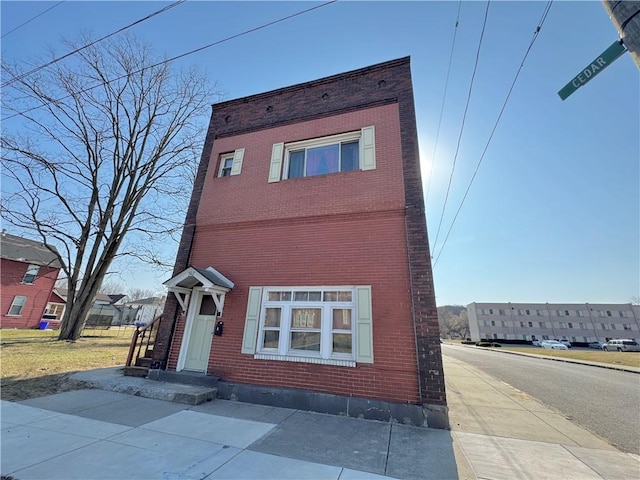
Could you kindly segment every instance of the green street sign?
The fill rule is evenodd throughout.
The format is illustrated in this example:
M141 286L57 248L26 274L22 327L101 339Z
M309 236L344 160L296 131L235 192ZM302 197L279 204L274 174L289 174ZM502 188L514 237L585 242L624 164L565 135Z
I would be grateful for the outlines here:
M620 41L616 41L586 67L559 91L558 94L562 100L564 100L581 87L590 81L594 77L623 54L626 50L625 46Z

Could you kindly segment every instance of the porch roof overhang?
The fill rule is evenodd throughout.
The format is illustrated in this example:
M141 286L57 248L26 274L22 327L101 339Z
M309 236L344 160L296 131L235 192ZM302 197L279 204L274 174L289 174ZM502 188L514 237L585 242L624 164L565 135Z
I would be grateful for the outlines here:
M190 266L162 284L168 288L168 291L174 293L184 311L186 311L189 297L194 287L200 287L205 291L212 294L220 312L222 309L224 294L229 291L234 287L234 283L211 266L204 268Z

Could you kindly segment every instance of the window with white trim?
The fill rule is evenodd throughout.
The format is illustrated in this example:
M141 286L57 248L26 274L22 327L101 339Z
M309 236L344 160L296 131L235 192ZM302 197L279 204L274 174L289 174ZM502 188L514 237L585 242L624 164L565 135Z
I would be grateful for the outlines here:
M9 316L20 316L24 307L26 303L27 297L18 295L14 297L14 298L7 314Z
M355 367L355 362L373 363L371 304L371 286L358 287L251 287L242 353L256 353L256 358L331 364Z
M226 177L240 174L241 172L242 165L244 154L245 148L239 149L233 152L225 153L220 155L218 177Z
M40 266L36 265L29 265L26 271L21 283L24 284L29 284L29 285L34 283L40 268Z
M262 353L274 353L280 355L299 355L326 358L354 359L353 338L354 334L353 313L355 305L353 289L307 290L280 289L276 290L265 289L263 299L263 310L261 314L259 338L257 352Z
M275 182L286 179L291 179L358 170L371 170L376 168L375 151L375 128L372 126L356 131L324 137L287 143L278 143L273 145L271 163L268 182Z

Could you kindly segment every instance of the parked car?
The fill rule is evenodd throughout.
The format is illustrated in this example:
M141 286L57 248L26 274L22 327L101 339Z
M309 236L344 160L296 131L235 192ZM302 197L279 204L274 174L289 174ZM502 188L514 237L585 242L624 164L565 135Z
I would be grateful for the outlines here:
M542 348L547 349L564 350L568 350L568 347L563 343L559 341L553 340L543 340L540 344Z
M563 339L554 339L554 340L559 342L563 344L568 348L571 348L572 346L571 342L567 340Z
M588 348L601 350L604 344L604 343L596 341L595 342L591 342L588 344Z
M541 347L541 340L533 340L532 342L532 346L537 347Z
M631 352L640 352L640 345L636 341L629 339L614 339L610 340L603 345L602 349L606 351Z

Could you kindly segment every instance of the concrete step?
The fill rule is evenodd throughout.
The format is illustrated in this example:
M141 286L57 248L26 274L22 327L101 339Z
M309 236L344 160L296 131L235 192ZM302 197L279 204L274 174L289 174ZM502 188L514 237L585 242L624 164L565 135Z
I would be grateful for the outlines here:
M184 371L178 372L166 370L154 369L149 369L148 379L164 382L207 387L212 388L217 388L220 377L213 375L208 375L203 373Z
M217 394L217 388L162 382L128 375L124 376L122 367L116 367L74 373L72 378L95 388L142 397L192 405L196 405L216 399ZM125 367L134 371L144 367Z
M138 365L134 366L128 366L124 367L123 373L125 376L140 377L147 377L149 370L149 366L143 366Z
M137 359L136 360L136 366L149 368L153 362L153 359L150 357L141 357Z

